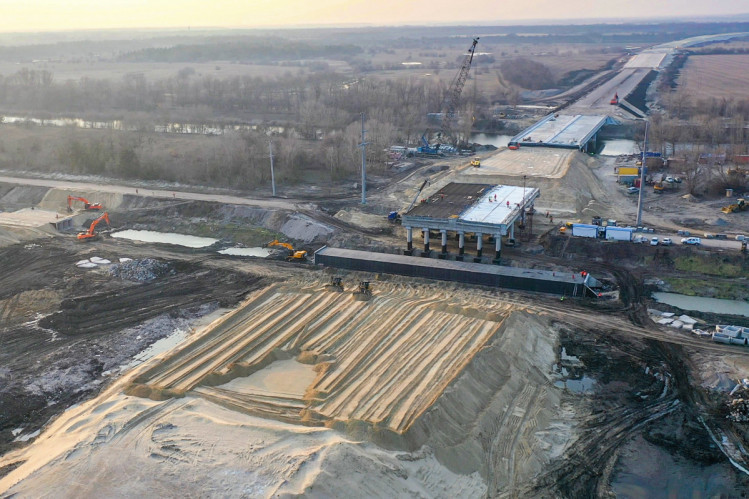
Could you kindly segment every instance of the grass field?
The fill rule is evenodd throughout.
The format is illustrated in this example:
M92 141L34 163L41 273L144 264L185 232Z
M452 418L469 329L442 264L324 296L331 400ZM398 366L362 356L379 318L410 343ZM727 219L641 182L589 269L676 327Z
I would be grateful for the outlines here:
M710 55L690 56L682 71L678 83L691 95L695 98L732 98L745 99L749 97L749 92L746 86L746 78L749 73L749 55L745 54L735 55Z

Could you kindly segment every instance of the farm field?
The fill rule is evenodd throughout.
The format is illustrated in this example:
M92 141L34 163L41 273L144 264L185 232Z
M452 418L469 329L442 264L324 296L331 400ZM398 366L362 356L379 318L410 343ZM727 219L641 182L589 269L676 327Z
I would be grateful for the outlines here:
M749 54L732 54L730 55L703 55L690 57L682 70L679 83L693 98L746 98L748 94L746 87L746 76L749 72Z

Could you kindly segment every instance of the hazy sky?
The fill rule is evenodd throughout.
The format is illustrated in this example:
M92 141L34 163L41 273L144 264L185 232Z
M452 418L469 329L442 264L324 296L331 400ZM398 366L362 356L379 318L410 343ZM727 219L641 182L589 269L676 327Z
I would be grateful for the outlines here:
M715 16L749 13L749 0L509 0L277 0L0 0L0 32L114 28L200 27L246 27L347 24L397 24L456 23L486 24L524 19L580 20L584 18L673 17L710 15Z

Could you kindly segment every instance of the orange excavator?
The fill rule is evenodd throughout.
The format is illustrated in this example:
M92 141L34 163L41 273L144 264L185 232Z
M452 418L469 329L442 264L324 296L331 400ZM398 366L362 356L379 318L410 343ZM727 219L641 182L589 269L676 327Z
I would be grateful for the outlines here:
M287 243L281 242L276 239L264 245L264 247L283 247L287 249L290 253L286 260L291 261L304 261L307 255L307 251L301 250L295 250L291 244Z
M98 235L94 232L96 227L100 222L105 221L109 227L110 221L107 213L106 212L92 222L89 228L86 232L82 232L77 235L77 239L80 240L86 241L94 239Z
M97 211L102 209L101 203L91 203L85 198L68 195L67 201L68 203L68 211L72 213L72 201L81 201L84 205L85 210L93 211Z

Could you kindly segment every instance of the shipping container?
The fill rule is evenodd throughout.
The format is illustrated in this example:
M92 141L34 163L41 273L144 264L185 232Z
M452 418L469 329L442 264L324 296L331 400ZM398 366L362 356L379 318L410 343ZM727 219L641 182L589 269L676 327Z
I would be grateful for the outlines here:
M582 237L597 238L598 232L599 227L595 225L589 224L572 224L572 235L575 236Z
M630 228L611 226L607 226L605 235L606 239L611 240L615 240L632 241L633 228Z
M626 175L639 175L640 173L640 168L638 167L619 167L617 172L619 176Z

